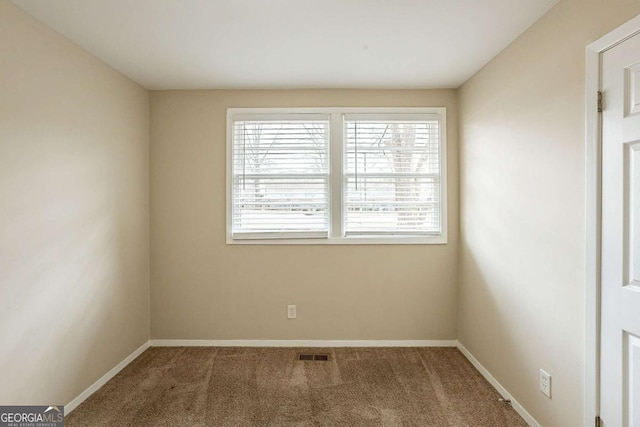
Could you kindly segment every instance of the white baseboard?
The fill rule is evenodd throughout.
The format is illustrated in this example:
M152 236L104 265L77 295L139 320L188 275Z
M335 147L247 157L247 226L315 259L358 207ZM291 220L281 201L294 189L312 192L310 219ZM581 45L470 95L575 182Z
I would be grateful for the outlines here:
M192 347L196 346L207 347L457 347L458 343L457 340L185 340L155 339L151 341L151 346L156 347L174 347L179 346Z
M108 372L95 382L69 403L64 406L65 416L69 414L83 402L116 375L130 363L147 349L150 347L150 341L147 341L141 346Z
M500 394L503 398L511 401L511 404L514 409L525 421L530 427L541 427L541 425L525 410L523 406L516 401L510 394L477 359L466 349L462 343L458 343L458 348L463 354L483 376Z

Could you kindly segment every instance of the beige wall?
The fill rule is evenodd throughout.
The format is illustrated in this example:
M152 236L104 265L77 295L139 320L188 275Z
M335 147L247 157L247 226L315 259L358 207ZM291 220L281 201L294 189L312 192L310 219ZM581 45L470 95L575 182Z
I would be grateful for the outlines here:
M461 127L460 175L461 217L459 339L543 426L582 426L584 350L585 153L584 148L584 77L586 45L640 12L638 0L564 0L471 79L460 89ZM545 368L553 377L553 400L548 400L538 389L538 368Z
M0 365L0 404L66 404L147 340L149 336L148 202L148 95L146 91L32 18L6 0L0 0Z
M222 90L218 91L151 91L151 190L152 338L162 339L456 339L457 228L457 120L456 93L452 90L422 91L314 90L249 91ZM283 245L253 246L225 244L225 181L226 107L268 107L310 106L448 106L449 160L449 245L393 245L375 246ZM297 304L298 319L286 320L286 304Z

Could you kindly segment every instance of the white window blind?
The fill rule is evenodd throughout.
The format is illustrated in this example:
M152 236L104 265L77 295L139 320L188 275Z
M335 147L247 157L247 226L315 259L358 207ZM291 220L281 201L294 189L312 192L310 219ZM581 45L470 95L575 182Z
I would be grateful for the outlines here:
M437 235L441 233L441 206L440 181L441 173L439 120L408 116L345 115L344 176L344 236L390 236Z
M294 115L288 118L238 119L233 120L232 235L234 239L287 238L327 238L329 228L329 121L327 115Z
M227 108L227 244L447 244L447 226L446 107L396 108L313 107L305 108Z

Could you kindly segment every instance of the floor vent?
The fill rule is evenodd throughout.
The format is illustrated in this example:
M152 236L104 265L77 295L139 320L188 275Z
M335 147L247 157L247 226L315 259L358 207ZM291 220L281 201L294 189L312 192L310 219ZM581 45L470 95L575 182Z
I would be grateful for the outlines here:
M297 359L301 361L329 361L329 354L327 353L313 354L303 353L299 353Z

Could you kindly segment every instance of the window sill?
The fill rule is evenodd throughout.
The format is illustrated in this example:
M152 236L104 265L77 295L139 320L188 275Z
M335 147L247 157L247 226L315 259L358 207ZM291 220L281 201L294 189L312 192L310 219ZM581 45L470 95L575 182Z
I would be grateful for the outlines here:
M227 236L226 244L231 245L444 245L448 243L447 237L443 235L438 236L420 237L366 237L324 238L288 239L232 239L231 236Z

